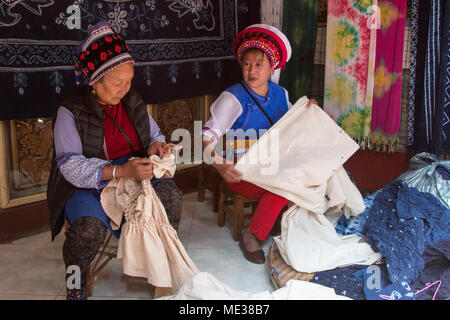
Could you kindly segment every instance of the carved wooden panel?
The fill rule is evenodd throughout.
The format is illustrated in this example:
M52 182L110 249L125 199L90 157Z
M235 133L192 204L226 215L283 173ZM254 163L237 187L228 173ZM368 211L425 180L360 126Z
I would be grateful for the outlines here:
M19 191L42 186L46 186L51 166L51 160L53 148L53 141L52 122L51 118L44 118L40 119L32 119L16 120L10 121L11 164L12 170L12 188Z
M195 98L181 99L166 103L157 104L157 122L162 132L165 136L167 141L169 141L173 131L179 128L187 129L193 136L194 132L194 121L199 119L200 101L199 97L193 97Z
M174 142L171 138L173 132L178 129L184 129L189 132L191 139L191 159L194 148L194 122L197 120L202 120L201 108L202 106L202 101L201 97L191 97L193 98L179 99L174 101L152 105L154 119L157 123L162 133L166 138L167 143L168 142L180 143L176 139ZM180 154L184 156L183 149Z

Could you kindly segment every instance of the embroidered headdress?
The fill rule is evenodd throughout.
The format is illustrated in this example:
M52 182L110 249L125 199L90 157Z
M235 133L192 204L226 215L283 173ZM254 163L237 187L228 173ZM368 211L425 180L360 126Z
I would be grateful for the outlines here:
M116 34L106 22L102 22L95 25L90 28L88 38L80 43L78 55L75 59L75 71L77 79L77 86L79 83L78 76L82 74L87 78L89 85L92 85L113 69L125 63L135 63L130 54L130 50L128 46L120 35Z
M239 33L234 40L233 52L240 63L242 56L248 49L255 48L259 49L266 53L273 69L284 68L286 63L291 57L292 51L289 41L285 35L278 29L272 26L264 24L255 24L249 26Z

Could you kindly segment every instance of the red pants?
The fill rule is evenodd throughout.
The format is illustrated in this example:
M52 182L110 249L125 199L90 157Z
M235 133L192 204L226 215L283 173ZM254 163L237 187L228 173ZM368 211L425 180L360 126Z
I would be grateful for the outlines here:
M242 181L238 183L227 183L230 189L252 199L259 200L257 207L251 220L249 225L249 229L259 240L265 240L269 234L280 212L288 204L288 200L280 196L270 192L246 181Z

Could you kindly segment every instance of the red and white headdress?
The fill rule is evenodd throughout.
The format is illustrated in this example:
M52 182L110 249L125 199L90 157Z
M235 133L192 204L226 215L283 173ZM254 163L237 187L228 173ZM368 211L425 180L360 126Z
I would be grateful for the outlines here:
M261 50L266 53L273 69L277 69L281 68L284 69L286 63L290 58L292 54L292 49L286 36L277 28L266 24L253 24L241 31L236 37L234 41L233 50L234 54L240 63L243 54L249 49L256 48Z

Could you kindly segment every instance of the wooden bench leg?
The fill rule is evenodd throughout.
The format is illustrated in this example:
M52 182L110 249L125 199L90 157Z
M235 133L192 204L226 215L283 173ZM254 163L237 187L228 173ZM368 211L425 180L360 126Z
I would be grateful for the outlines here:
M237 241L239 240L242 232L244 219L243 218L243 209L244 205L243 200L239 195L236 198L234 206L235 215L233 233L233 238L236 242Z
M173 294L172 293L172 288L166 287L155 287L154 299L169 295Z
M212 200L213 212L218 212L219 208L220 195L220 191L218 187L217 190L213 191L212 194Z
M199 167L199 172L198 191L198 202L203 202L205 198L205 188L206 190L205 181L205 177L202 166L201 164Z
M222 227L225 225L226 217L225 207L226 203L226 196L224 188L224 187L221 183L220 188L219 194L218 209L218 225Z

